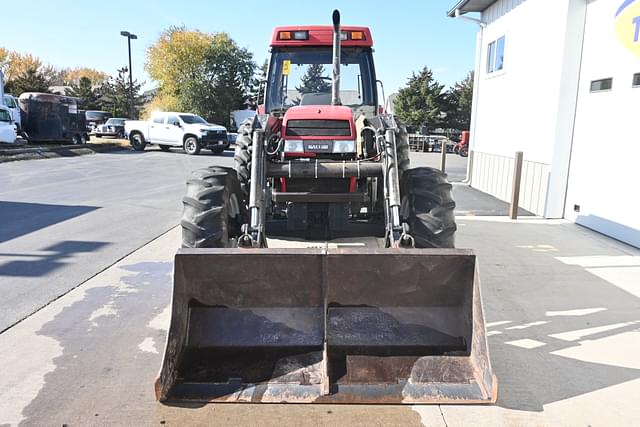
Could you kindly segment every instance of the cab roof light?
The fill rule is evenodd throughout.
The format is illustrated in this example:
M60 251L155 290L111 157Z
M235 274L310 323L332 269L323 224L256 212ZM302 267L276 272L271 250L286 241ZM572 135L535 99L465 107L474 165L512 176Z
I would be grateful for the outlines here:
M364 32L362 31L341 31L340 38L341 41L352 40L361 40L359 41L365 40Z
M305 31L294 31L293 34L293 39L296 40L307 40L309 39L309 35L308 31L304 30Z
M280 31L278 35L278 39L281 40L291 40L291 32L289 31Z

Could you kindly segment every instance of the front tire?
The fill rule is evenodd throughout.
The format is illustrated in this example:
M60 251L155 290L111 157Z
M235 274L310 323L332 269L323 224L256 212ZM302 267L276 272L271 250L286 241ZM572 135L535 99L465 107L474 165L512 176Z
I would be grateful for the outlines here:
M197 138L192 136L186 138L183 145L184 149L185 152L190 155L196 155L200 153L201 147L199 142Z
M130 135L130 141L132 148L136 151L144 151L144 150L146 146L146 142L142 134L138 132L136 132Z
M401 215L403 219L409 226L409 232L415 240L415 248L454 248L455 234L457 227L455 221L455 203L452 196L452 185L448 182L445 174L436 169L425 167L420 167L406 171L401 181L401 192L402 198Z
M220 147L211 148L211 152L214 154L222 154L224 152L225 148L224 146Z
M221 167L209 167L194 171L187 183L187 191L183 201L183 214L181 222L182 230L182 247L191 248L237 247L237 239L241 236L241 228L246 217L246 210L241 200L241 194L236 174L231 168Z

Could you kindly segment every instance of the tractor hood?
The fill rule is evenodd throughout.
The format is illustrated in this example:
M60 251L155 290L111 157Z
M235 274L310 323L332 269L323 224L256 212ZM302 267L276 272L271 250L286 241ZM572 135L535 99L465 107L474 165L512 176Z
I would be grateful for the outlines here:
M283 134L285 139L290 138L315 139L327 139L327 137L338 140L343 139L347 139L354 140L356 134L352 111L349 107L328 105L306 106L295 106L288 109L283 119Z

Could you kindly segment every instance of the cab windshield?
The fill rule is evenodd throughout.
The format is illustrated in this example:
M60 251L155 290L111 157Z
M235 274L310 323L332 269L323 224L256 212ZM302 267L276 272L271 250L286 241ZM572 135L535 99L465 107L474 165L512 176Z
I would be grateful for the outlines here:
M182 121L188 124L208 124L204 119L199 116L195 115L179 115L182 120Z
M4 95L4 102L7 107L12 109L17 108L17 107L12 97L8 95Z
M274 48L271 59L267 95L265 102L265 108L267 112L284 110L296 105L329 105L331 101L332 47L307 47L303 48ZM354 109L364 106L375 106L377 102L375 87L375 77L371 52L370 48L342 47L341 55L340 99L343 105L348 106Z

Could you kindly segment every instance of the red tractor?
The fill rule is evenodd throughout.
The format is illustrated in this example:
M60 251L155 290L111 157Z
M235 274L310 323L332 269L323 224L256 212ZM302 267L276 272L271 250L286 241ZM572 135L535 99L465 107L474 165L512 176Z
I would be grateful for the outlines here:
M427 167L410 169L407 131L394 116L380 111L371 34L366 27L340 26L339 12L333 11L333 26L292 26L275 28L271 44L271 57L261 113L241 127L236 143L235 168L212 167L195 171L187 185L182 222L184 247L176 254L172 318L162 369L155 388L159 400L286 402L440 403L465 401L479 403L496 401L496 381L490 366L475 261L472 251L453 249L456 228L451 187L443 173ZM356 221L384 222L385 248L295 249L267 248L267 223L286 221L286 229L325 239ZM325 67L331 67L331 77L324 75Z

